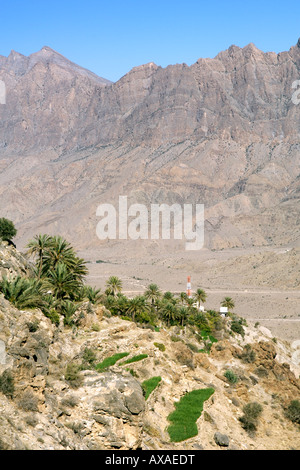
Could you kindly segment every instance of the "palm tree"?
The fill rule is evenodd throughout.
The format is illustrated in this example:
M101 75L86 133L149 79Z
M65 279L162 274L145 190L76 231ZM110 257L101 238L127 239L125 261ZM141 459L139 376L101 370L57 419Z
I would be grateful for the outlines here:
M165 300L171 303L176 304L176 299L174 298L174 294L169 291L166 291L163 296L163 300Z
M165 321L167 321L168 326L170 325L170 321L174 321L178 318L178 314L176 306L172 303L170 302L168 302L163 306L162 311L162 316Z
M14 305L17 309L34 308L40 308L44 306L42 282L36 279L31 279L18 276L14 279L10 281L5 275L0 283L0 292L2 292L5 298Z
M77 310L78 310L79 304L77 304L67 299L68 300L65 300L61 301L60 308L61 313L64 317L64 324L70 326L72 326L74 323L73 317Z
M68 269L76 269L78 266L78 259L72 247L69 242L68 242L60 236L51 237L51 240L44 253L43 260L43 273L46 274L50 270L54 269L59 263L63 263Z
M45 287L51 290L52 294L58 299L61 300L70 297L74 291L79 290L81 286L78 280L74 278L73 274L70 272L65 264L60 261L55 267L48 272L48 275L44 282Z
M161 292L159 288L156 284L153 283L149 285L144 294L145 298L150 301L151 301L152 306L159 300L161 296Z
M80 290L78 297L78 298L82 299L86 299L90 301L92 304L96 305L100 303L101 303L102 299L101 289L97 289L90 286L83 286Z
M127 309L127 313L131 315L132 319L135 320L135 316L140 313L143 313L149 311L150 307L147 303L145 297L143 296L137 296L129 300Z
M195 293L193 297L194 299L198 304L200 309L201 302L205 303L207 295L205 291L202 289L198 288Z
M75 255L73 262L73 264L69 267L71 273L73 274L74 278L81 282L82 282L84 277L88 274L88 270L85 265L86 262L81 258L79 258L76 256Z
M179 296L180 303L183 305L187 303L187 301L188 297L186 292L181 292Z
M228 311L229 311L229 310L234 308L235 304L232 298L230 297L225 297L223 301L221 302L221 306L226 307L227 307Z
M30 256L37 256L37 275L38 279L40 279L42 274L43 262L43 258L46 248L47 250L50 246L53 238L48 235L45 234L43 235L40 234L35 236L33 240L29 241L27 245L28 251L27 249L27 254Z
M128 307L129 300L126 296L121 293L119 293L115 296L111 295L106 295L103 299L103 303L106 308L110 311L112 315L126 315Z
M179 307L179 308L177 312L178 314L178 319L181 320L181 325L183 326L184 323L188 316L188 311L186 307L183 306Z
M107 292L109 296L110 295L115 296L118 292L120 293L122 289L122 281L116 276L111 276L106 283L107 288Z

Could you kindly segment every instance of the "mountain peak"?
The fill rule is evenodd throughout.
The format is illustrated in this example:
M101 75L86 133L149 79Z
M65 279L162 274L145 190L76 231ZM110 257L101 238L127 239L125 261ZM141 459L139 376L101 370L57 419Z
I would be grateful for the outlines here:
M47 64L54 64L64 68L77 74L84 75L92 79L97 81L101 85L105 85L111 83L109 80L107 80L80 66L68 59L64 56L50 47L48 46L43 46L40 51L33 53L29 57L31 67L40 62Z
M57 52L55 51L51 48L48 46L43 46L41 50L42 51L44 51Z

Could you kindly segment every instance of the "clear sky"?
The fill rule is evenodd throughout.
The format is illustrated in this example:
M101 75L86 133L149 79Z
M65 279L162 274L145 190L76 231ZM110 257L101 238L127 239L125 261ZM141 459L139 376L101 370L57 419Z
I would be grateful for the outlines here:
M8 55L12 49L26 55L36 52L46 45L54 49L71 60L105 78L115 81L128 72L132 67L150 62L154 62L164 67L170 64L183 63L190 65L202 57L213 57L233 44L243 47L252 41L260 50L280 52L287 50L296 43L300 35L300 0L254 0L246 2L242 0L150 0L31 0L0 0L0 55Z

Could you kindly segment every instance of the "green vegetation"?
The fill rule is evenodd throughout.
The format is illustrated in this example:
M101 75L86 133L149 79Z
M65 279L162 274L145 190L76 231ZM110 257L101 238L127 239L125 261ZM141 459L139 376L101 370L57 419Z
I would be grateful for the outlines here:
M146 354L141 354L134 356L131 358L127 360L122 362L120 365L130 364L136 362L140 361L148 357L148 355Z
M257 430L258 420L259 417L262 412L262 407L259 403L255 402L252 402L247 404L243 407L243 411L244 415L241 417L239 417L239 420L242 424L243 429L244 429L251 434L252 433Z
M164 344L162 343L154 342L154 346L158 348L159 350L163 352L166 349Z
M292 400L287 408L285 412L285 416L294 423L299 424L300 424L300 401L298 400Z
M111 276L107 282L106 285L107 286L106 293L108 295L116 296L117 294L121 292L122 288L122 283L120 279L116 276Z
M0 218L0 240L11 242L12 239L16 236L17 232L17 231L12 221L9 220L5 218Z
M78 365L74 363L69 363L67 366L65 374L65 379L72 388L79 388L81 385L83 380L80 374L81 367Z
M34 308L40 308L43 312L54 324L58 325L62 316L66 326L76 326L74 319L74 314L85 300L95 305L101 301L100 291L84 284L84 278L88 272L85 261L77 256L71 245L60 236L37 235L27 245L27 254L35 259L33 273L27 276L17 276L11 280L4 276L0 284L0 290L6 299L19 309Z
M235 383L238 381L238 378L235 373L231 370L226 370L228 371L225 371L224 375L230 383L234 384Z
M172 423L168 428L169 435L172 442L180 442L195 436L198 434L197 424L196 423L202 412L203 408L203 404L214 392L214 388L203 389L195 390L183 396L178 403L175 403L176 410L168 416L168 420Z
M160 376L156 376L144 381L141 385L144 393L145 399L146 400L147 400L149 396L153 391L159 384L161 381L162 380Z
M31 274L9 278L4 277L0 283L0 291L4 296L8 300L19 309L38 308L57 326L62 324L71 328L79 326L82 315L79 310L83 304L87 313L93 312L93 305L102 304L112 315L128 320L158 332L160 328L176 326L182 328L189 326L205 345L204 351L209 352L212 345L216 340L217 332L226 326L218 311L212 310L200 311L200 305L206 302L207 295L203 289L197 288L192 299L183 291L176 295L169 291L163 293L155 283L151 283L142 294L130 298L122 293L122 280L116 276L112 276L107 280L105 292L85 284L85 278L88 273L87 262L77 256L71 244L60 236L52 236L45 234L39 234L27 243L27 254L33 258L34 268ZM243 334L243 326L239 319L233 319L231 323L231 331ZM226 298L229 306L229 298ZM156 346L163 349L163 346Z
M36 279L29 279L18 276L11 280L4 276L0 284L0 292L2 292L5 298L13 304L16 308L20 309L40 307L41 308L45 305L45 301L43 299L43 293L42 286L41 282Z
M100 363L96 365L96 369L100 371L103 371L112 366L118 361L124 357L128 356L130 354L128 353L117 353L112 356L108 357L105 359Z
M85 348L83 355L83 365L86 368L90 367L93 368L95 364L94 364L96 360L96 355L94 351L89 348Z
M226 307L227 307L228 311L229 311L235 307L235 304L232 298L230 297L225 297L223 301L221 302L221 306Z
M244 363L251 363L255 362L256 355L251 346L249 345L251 344L246 344L243 348L243 350L239 357Z
M13 398L14 394L14 378L10 370L5 370L1 376L0 377L0 392L1 392L9 398Z
M240 334L243 338L245 335L245 331L242 325L242 321L240 320L233 320L231 324L231 331Z

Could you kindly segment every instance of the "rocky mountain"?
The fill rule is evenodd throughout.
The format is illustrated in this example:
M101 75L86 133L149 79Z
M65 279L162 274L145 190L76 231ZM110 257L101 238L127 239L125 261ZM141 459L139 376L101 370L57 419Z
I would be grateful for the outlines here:
M0 105L0 213L17 224L19 246L24 246L30 236L38 232L62 233L81 249L98 249L100 242L96 235L96 208L101 203L117 204L119 195L127 195L131 202L154 203L201 203L205 205L205 246L212 249L299 244L299 190L300 160L299 156L300 108L294 98L297 91L293 86L300 76L300 42L288 51L277 54L270 52L264 53L251 44L243 48L232 46L212 59L199 59L194 65L178 64L163 68L152 63L136 67L114 84L74 64L48 47L27 57L12 51L8 57L0 57L0 79L6 84L6 104Z
M78 327L56 326L37 309L19 311L0 293L0 449L5 450L178 450L299 450L299 409L298 422L293 420L297 415L288 412L291 402L299 397L299 340L291 344L279 339L274 340L272 333L266 328L249 323L244 328L244 335L230 332L230 318L225 319L208 353L206 341L190 327L166 327L156 330L112 315L101 305L81 306ZM169 432L170 416L181 399L191 392L208 389L210 393L204 402L202 412L196 422L196 434L179 442L171 440ZM0 278L4 275L28 274L28 260L13 248L2 242L0 246ZM261 410L257 422L252 415L247 417L244 406L254 403ZM118 361L103 368L94 367L116 354L120 355ZM160 379L146 396L144 382L154 378ZM125 359L132 359L127 365ZM246 427L245 423L256 425Z

